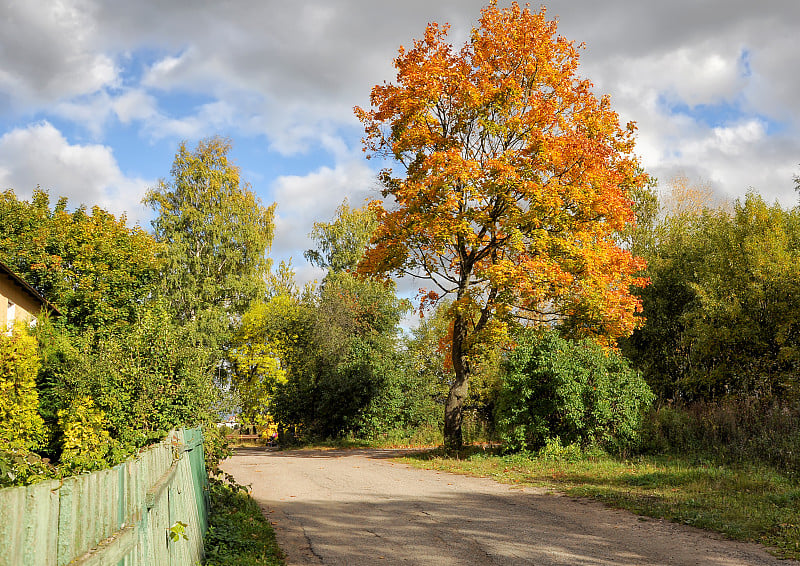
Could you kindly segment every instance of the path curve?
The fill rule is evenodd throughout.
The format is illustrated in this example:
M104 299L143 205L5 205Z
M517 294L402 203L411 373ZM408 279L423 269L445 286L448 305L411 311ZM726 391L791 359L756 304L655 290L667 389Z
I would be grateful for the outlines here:
M498 483L492 480L417 469L394 460L402 452L387 450L327 450L267 451L263 449L244 449L223 463L222 469L234 476L239 483L252 486L252 495L275 526L278 543L287 555L287 565L380 565L411 564L444 566L499 565L575 566L594 565L634 566L659 565L755 566L799 564L774 558L759 546L726 540L707 532L604 507L597 502L556 494L540 488L521 488Z

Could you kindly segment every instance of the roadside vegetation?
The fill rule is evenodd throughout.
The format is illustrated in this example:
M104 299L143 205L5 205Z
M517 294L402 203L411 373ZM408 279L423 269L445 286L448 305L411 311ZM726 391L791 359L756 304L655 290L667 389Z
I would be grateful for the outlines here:
M784 558L800 559L800 480L766 465L719 463L707 454L685 455L639 455L626 458L614 457L598 449L583 450L575 445L562 446L552 442L537 452L499 455L473 448L454 458L435 451L404 458L405 462L418 467L491 478L512 485L546 487L574 496L594 498L614 507L625 509L638 514L719 532L733 539L764 544L772 553Z
M204 539L206 566L279 566L285 564L283 553L277 544L272 526L258 505L249 495L246 488L226 479L212 478L209 484L209 526Z
M396 58L397 82L374 87L370 108L355 110L365 127L365 150L372 156L397 162L379 175L384 201L340 204L333 217L315 222L305 258L325 273L320 282L300 284L290 261L274 266L269 257L276 205L263 206L228 158L231 142L217 137L179 147L169 176L148 191L144 201L156 213L150 233L97 207L75 207L37 188L28 202L8 190L0 193L0 259L64 313L0 337L0 488L111 467L165 436L172 427L204 425L209 473L231 452L216 422L234 413L245 426L277 431L280 446L445 446L447 450L411 460L421 465L552 487L651 515L766 544L785 557L800 557L800 208L768 203L754 191L733 202L716 199L710 187L681 176L660 182L644 173L634 154L634 125L621 125L607 98L597 99L587 81L576 76L579 51L556 35L556 23L515 3L505 10L490 2L463 51L448 45L445 26L429 25L425 38ZM280 559L268 526L241 488L213 482L212 564L248 564ZM399 295L394 277L416 276L423 286L414 302ZM244 557L243 540L256 544L252 560ZM410 330L401 324L414 309L419 317ZM460 450L479 442L479 454Z

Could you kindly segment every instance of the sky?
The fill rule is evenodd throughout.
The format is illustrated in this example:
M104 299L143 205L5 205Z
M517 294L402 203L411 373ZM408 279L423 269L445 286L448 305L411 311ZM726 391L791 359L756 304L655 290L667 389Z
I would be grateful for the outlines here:
M328 221L345 197L353 206L377 195L376 164L366 160L361 147L363 129L353 114L353 106L368 107L371 87L394 78L392 63L399 47L423 35L427 22L450 23L452 44L462 46L486 2L473 0L256 0L139 0L132 2L88 0L0 0L0 190L10 189L26 200L38 185L53 197L67 196L72 207L98 205L149 230L153 212L140 203L146 191L168 175L179 143L185 140L191 148L204 137L220 135L233 140L231 156L264 204L277 203L273 259L291 259L301 282L320 277L320 272L306 264L301 253L312 245L307 237L314 221ZM710 186L718 197L735 199L752 190L787 207L798 203L792 176L800 174L800 43L797 38L800 4L797 0L604 0L554 0L546 4L548 18L558 18L560 35L585 45L578 74L593 81L597 95L609 94L622 122L635 121L638 127L636 153L647 171L663 183L677 174Z

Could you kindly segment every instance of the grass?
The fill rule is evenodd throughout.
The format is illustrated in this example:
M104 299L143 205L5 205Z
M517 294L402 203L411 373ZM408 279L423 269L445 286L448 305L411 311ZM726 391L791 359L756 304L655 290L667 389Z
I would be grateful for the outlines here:
M598 451L583 453L568 446L559 453L544 451L538 455L493 455L473 450L456 458L446 457L440 452L434 451L406 457L404 461L418 467L491 478L505 483L550 487L574 496L595 498L611 506L629 510L637 514L660 518L718 532L737 540L762 543L778 557L800 559L800 481L765 466L733 466L719 465L701 458L644 456L631 459L617 459Z
M267 519L263 515L257 503L250 497L245 488L236 484L216 479L209 479L209 498L210 502L209 525L205 538L206 566L276 566L285 564L283 552L278 547L272 527Z

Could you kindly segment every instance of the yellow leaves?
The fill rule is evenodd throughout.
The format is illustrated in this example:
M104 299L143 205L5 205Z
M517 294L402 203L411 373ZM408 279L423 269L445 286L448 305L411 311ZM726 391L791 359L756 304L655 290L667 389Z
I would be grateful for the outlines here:
M90 471L104 468L108 465L106 457L114 441L108 431L110 424L103 411L96 407L94 400L89 396L76 399L67 409L58 411L58 422L63 434L63 446L60 460L63 466L74 471Z
M494 1L484 9L470 39L458 53L446 42L447 26L429 25L422 40L415 41L411 49L401 50L396 60L397 82L372 89L372 110L355 109L366 131L365 150L393 155L406 171L402 178L384 171L384 195L394 197L395 209L382 212L372 246L358 270L414 272L433 279L495 313L524 315L523 309L547 305L555 311L567 312L585 296L585 312L622 320L606 327L617 333L631 327L638 302L629 295L629 285L643 282L633 277L642 262L613 247L615 233L634 219L627 188L646 182L632 153L634 126L622 128L607 96L596 98L590 82L577 76L578 46L557 35L557 21L548 21L544 9L535 13L515 3L501 10ZM425 292L420 295L423 307L438 300Z
M242 403L242 411L247 419L253 420L264 412L276 386L287 381L287 369L294 361L303 339L300 335L302 324L302 308L297 298L285 295L274 296L268 303L255 303L244 315L239 329L234 338L229 356L233 366L233 381Z
M38 412L39 399L36 381L40 363L38 351L38 344L35 338L27 334L23 324L19 323L10 336L0 333L0 422L4 423L0 435L0 441L8 447L14 449L24 449L28 450L37 448L44 435L44 424Z

